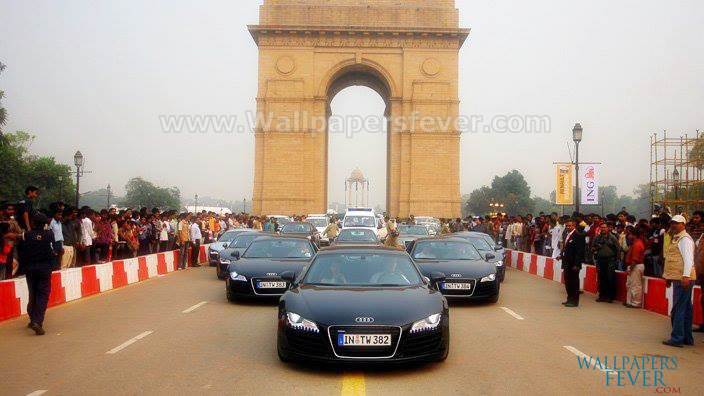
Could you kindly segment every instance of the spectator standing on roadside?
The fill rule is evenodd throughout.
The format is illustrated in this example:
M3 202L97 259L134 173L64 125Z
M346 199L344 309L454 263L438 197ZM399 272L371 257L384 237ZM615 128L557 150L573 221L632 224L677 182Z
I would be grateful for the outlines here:
M22 233L22 229L15 219L15 205L4 201L0 206L0 226L5 223L10 234L20 235ZM5 279L9 279L13 277L18 265L17 261L15 259L16 254L15 253L16 242L13 237L6 241L6 243L10 250L7 258L5 270Z
M92 259L93 241L95 234L93 223L90 217L92 211L88 208L84 208L81 212L81 231L82 265L88 265L92 264Z
M578 307L579 303L579 298L580 284L579 275L584 258L585 246L585 234L577 228L574 220L571 219L566 222L566 234L563 244L563 250L561 254L562 268L564 272L565 287L568 299L562 304L567 307Z
M169 243L169 224L167 220L167 216L162 214L161 221L161 228L159 236L159 252L167 251Z
M26 231L31 229L32 218L36 211L34 206L35 202L39 195L39 189L34 186L28 186L25 190L25 198L18 203L17 207L17 211L18 221L21 228Z
M31 320L28 326L38 335L44 335L43 323L51 289L51 277L52 269L55 263L55 253L53 249L54 235L52 231L44 228L48 222L47 217L40 213L36 213L32 218L31 229L25 232L18 246L21 270L25 274L29 293L27 311Z
M700 293L699 301L694 301L695 304L699 303L703 313L704 311L704 234L701 234L696 243L695 253L694 260L694 264L696 272L697 278L697 282L702 290ZM704 333L704 318L697 328L693 329L693 332Z
M184 269L187 267L188 259L188 248L190 244L190 226L188 220L191 214L182 214L179 218L176 237L179 248L179 269Z
M596 262L598 276L599 294L597 302L605 302L612 303L615 298L616 288L616 262L619 248L617 239L610 232L606 223L599 224L599 233L594 238L592 245L593 256Z
M62 234L64 239L63 246L63 255L61 261L61 269L75 267L76 263L76 247L80 240L80 224L76 221L77 213L76 209L70 208L65 208L62 217Z
M189 236L191 247L191 267L200 267L199 262L200 246L202 238L202 233L197 221L194 221L190 226L190 231Z
M642 228L637 228L629 236L629 249L625 257L625 261L627 274L627 297L624 305L629 308L641 308L643 303L643 279L645 268L644 264L645 258L645 250L646 248L644 239L646 231Z
M686 230L686 219L680 215L674 215L671 220L670 231L672 238L665 252L665 261L663 277L667 282L668 288L671 284L673 288L673 301L671 313L672 330L670 338L664 341L663 344L675 347L681 347L685 345L693 345L694 341L692 333L692 279L696 278L694 266L694 242Z
M12 255L14 242L18 235L14 233L10 232L10 225L6 222L0 222L0 281L7 279L12 276L12 263L13 257Z
M63 213L57 208L52 215L52 218L49 224L49 227L53 233L54 237L54 242L53 249L56 254L55 259L54 268L52 269L57 270L61 269L62 260L64 253L64 248L63 246L64 240L62 222L62 217Z

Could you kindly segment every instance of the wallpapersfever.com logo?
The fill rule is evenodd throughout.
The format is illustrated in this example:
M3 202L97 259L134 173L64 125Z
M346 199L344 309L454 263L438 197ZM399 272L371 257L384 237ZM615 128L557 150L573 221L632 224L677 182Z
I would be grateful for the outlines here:
M657 393L680 393L679 387L669 385L666 379L668 372L677 370L679 366L678 358L674 356L652 355L645 355L641 356L631 355L594 356L590 355L577 356L579 369L597 371L604 373L605 386L650 388Z

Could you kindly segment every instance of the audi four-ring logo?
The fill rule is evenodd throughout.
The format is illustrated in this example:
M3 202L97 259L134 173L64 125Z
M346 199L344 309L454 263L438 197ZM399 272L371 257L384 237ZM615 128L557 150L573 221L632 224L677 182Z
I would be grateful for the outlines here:
M265 275L270 276L275 276L278 274L276 273L270 272L272 273L268 273Z
M462 276L461 274L451 274L451 278L452 277L458 278Z
M374 322L374 318L372 317L358 317L354 320L358 323L372 323Z

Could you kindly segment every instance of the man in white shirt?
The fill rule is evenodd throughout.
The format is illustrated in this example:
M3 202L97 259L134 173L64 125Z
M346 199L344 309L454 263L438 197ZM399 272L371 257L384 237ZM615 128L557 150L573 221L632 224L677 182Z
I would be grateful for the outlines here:
M200 267L199 263L198 265L199 260L200 244L202 239L202 235L201 230L198 224L198 221L194 221L190 226L189 234L190 236L191 247L192 267Z
M696 279L696 272L694 268L694 253L695 245L693 240L686 230L686 219L680 215L674 215L671 220L670 231L673 236L671 242L664 253L665 261L663 276L668 286L672 285L673 297L673 303L671 313L672 332L668 340L662 341L666 346L681 347L685 345L693 345L692 322L693 316L692 299L693 279Z
M58 270L61 269L61 265L62 259L64 252L64 248L63 244L64 240L61 220L62 218L62 212L57 209L53 214L49 226L52 231L54 235L54 243L53 248L57 255L55 259L55 265L54 270Z
M90 217L90 210L85 210L81 212L81 244L83 247L83 257L84 265L88 265L92 264L92 249L94 233L93 223Z

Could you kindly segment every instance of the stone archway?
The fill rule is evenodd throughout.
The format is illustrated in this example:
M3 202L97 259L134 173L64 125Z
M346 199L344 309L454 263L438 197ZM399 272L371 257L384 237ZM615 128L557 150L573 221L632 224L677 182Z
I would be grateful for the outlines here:
M259 48L259 82L255 139L254 212L260 214L300 214L325 212L327 203L327 120L331 98L340 90L352 85L364 85L378 91L387 104L386 114L389 118L387 168L387 210L392 216L429 215L440 217L455 217L460 215L459 166L459 132L454 121L458 115L458 52L470 30L458 28L458 13L453 0L265 0L260 9L260 24L248 27Z

